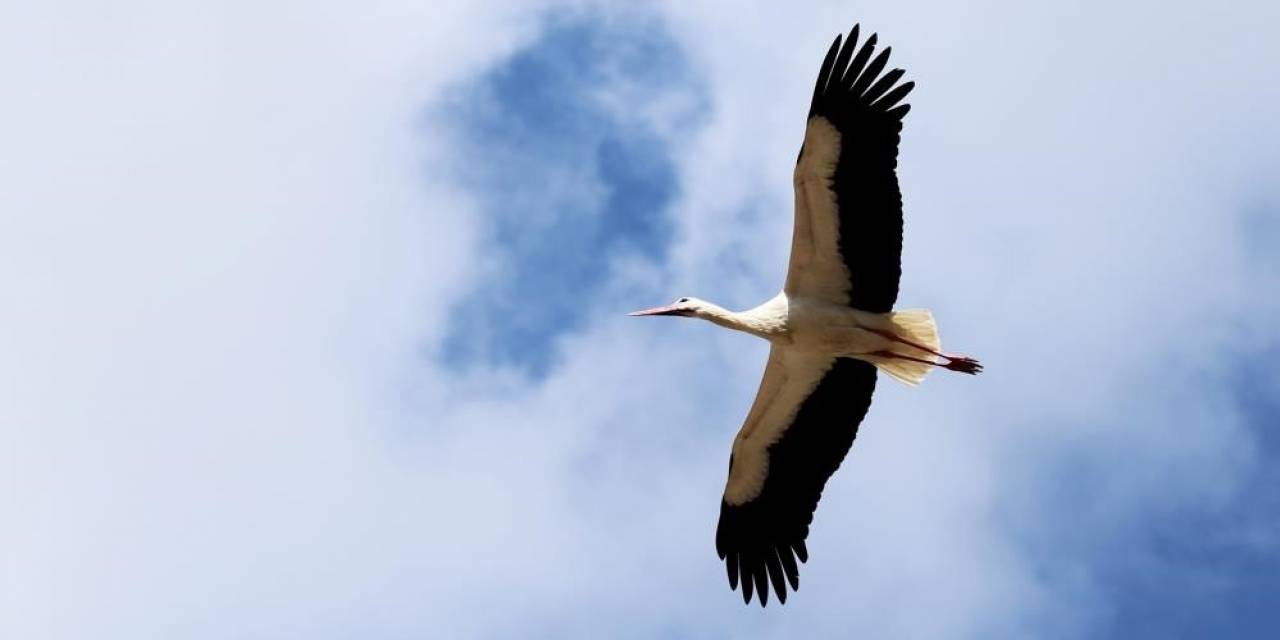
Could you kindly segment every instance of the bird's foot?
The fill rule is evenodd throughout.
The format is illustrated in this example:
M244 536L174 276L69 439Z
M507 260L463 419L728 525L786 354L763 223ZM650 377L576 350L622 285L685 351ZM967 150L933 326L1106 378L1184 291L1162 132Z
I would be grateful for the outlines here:
M946 362L940 364L945 368L950 370L973 375L980 373L983 369L982 365L975 359L961 355L945 355Z

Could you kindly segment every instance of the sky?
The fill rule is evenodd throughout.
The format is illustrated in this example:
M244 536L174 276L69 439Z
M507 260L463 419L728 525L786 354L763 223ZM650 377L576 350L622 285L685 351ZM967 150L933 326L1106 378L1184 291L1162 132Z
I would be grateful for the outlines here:
M724 2L483 2L86 2L4 3L0 43L0 501L0 636L18 638L797 638L1266 638L1280 625L1280 252L1280 77L1276 3L791 2L750 9ZM849 458L827 487L812 530L801 589L782 607L746 607L728 588L712 542L730 443L753 397L768 346L759 340L690 321L626 318L625 312L692 294L740 310L773 296L783 279L791 224L791 178L813 80L830 40L857 22L877 33L915 83L898 164L906 214L900 306L932 308L946 348L981 358L982 377L934 375L917 389L883 381Z

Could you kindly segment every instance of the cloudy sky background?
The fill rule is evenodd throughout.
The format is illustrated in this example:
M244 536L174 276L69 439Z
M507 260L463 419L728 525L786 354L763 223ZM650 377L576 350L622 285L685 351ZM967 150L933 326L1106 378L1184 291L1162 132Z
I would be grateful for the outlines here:
M719 2L596 3L536 2L4 3L0 34L0 562L0 636L18 638L785 638L860 634L866 637L1264 637L1280 623L1280 433L1280 133L1279 6L1271 2L793 3L751 10ZM766 344L689 321L626 319L623 312L692 294L742 309L774 294L783 277L791 223L790 176L813 78L830 39L857 21L877 32L916 82L899 164L907 216L901 306L933 308L947 347L980 356L988 372L976 379L938 375L916 390L884 382L847 463L828 486L813 532L800 592L784 607L746 608L728 589L711 543L730 441L756 388Z

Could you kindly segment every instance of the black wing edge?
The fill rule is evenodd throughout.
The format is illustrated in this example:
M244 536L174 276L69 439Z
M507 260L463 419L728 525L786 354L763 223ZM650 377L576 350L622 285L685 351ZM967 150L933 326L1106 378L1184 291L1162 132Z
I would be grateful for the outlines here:
M730 505L722 500L716 539L717 554L724 561L731 590L737 590L741 582L744 603L749 604L755 593L762 607L767 605L771 586L780 604L786 604L788 583L792 592L799 589L798 559L801 564L808 560L806 542L810 525L826 482L838 468L852 446L859 426L869 407L876 380L876 370L872 364L852 359L837 359L797 412L796 418L780 439L768 448L769 472L759 497L739 505Z
M899 104L914 87L914 82L896 84L904 74L903 69L894 69L881 76L890 54L891 47L885 49L873 59L878 37L875 33L867 38L855 55L860 26L855 24L846 40L837 35L825 58L816 82L808 117L824 116L839 128L844 120L866 113L882 113L900 121L910 110L910 104Z

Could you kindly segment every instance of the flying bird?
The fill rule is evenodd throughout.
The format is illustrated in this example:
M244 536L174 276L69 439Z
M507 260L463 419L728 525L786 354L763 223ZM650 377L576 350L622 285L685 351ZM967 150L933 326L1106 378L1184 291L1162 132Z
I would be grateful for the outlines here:
M807 562L806 538L823 488L843 460L870 405L878 370L906 384L915 385L934 367L975 375L983 369L972 357L942 353L934 319L927 309L893 311L899 288L903 206L896 175L899 135L910 105L901 103L915 83L898 83L904 72L899 68L884 73L891 48L876 54L877 35L872 34L859 48L857 24L842 45L838 35L820 67L794 176L795 208L790 260L782 292L753 309L737 313L697 298L683 297L666 306L634 312L629 315L694 317L769 340L771 347L757 395L733 442L715 542L732 590L741 586L745 604L756 594L762 607L768 603L770 586L781 604L799 586L797 561Z

